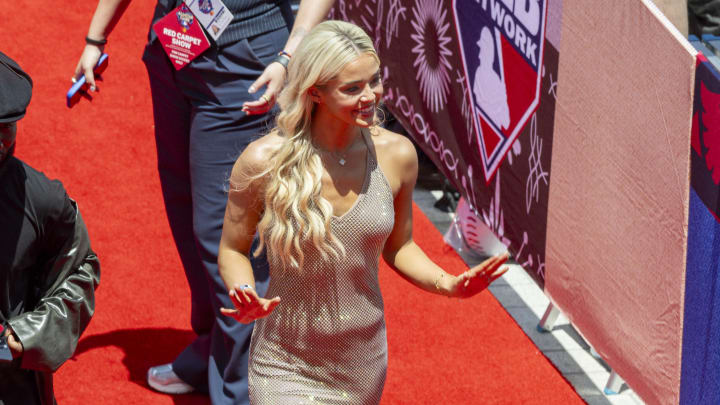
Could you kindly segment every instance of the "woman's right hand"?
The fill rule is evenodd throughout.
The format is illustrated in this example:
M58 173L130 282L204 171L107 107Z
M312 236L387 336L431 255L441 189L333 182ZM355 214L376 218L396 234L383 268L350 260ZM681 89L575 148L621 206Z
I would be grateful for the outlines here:
M240 286L236 286L228 293L236 309L221 308L221 313L227 316L231 316L241 323L247 324L264 317L268 316L280 302L280 297L275 297L269 300L264 298L259 297L254 289L250 287L241 288Z
M103 52L102 48L95 45L87 44L84 49L76 68L73 77L73 82L84 75L87 83L92 91L96 91L96 85L93 70Z

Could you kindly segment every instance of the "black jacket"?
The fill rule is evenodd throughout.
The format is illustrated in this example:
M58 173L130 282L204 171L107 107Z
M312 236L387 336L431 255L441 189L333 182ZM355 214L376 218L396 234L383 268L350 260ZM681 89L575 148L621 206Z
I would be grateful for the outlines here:
M91 249L87 231L74 201L70 199L59 181L49 179L23 162L11 156L0 165L0 321L14 331L24 348L23 356L11 362L0 362L0 405L12 405L55 404L51 374L73 354L80 336L88 324L94 311L94 291L98 284L100 275L98 258Z

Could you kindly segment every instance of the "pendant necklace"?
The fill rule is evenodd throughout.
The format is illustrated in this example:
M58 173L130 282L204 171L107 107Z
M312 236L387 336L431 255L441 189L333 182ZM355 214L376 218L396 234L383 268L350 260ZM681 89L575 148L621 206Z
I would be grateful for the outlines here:
M343 152L337 151L332 151L316 147L320 151L330 154L333 158L339 165L344 167L347 162L347 153L357 140L356 138L345 150L341 151Z
M346 152L341 154L340 152L329 152L337 161L340 165L340 166L344 166L346 164L346 160L345 157L347 150Z

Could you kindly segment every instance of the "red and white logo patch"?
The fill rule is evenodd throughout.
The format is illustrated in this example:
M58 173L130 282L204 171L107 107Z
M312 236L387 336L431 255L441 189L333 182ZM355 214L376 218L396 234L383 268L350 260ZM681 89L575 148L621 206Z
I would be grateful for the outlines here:
M453 10L461 46L461 53L469 95L474 128L477 136L486 182L490 182L500 164L539 104L546 17L547 11L547 0L479 0L473 1L453 0Z

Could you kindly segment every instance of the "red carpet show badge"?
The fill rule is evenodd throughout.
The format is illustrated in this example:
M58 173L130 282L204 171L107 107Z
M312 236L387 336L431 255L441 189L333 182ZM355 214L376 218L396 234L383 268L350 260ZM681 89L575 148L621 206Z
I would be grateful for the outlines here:
M207 49L210 45L209 41L200 25L196 23L195 19L192 13L185 4L184 3L157 22L153 27L153 29L176 70L180 69L189 63Z
M471 90L468 95L474 118L474 130L477 135L486 183L490 182L500 164L539 104L547 7L547 0L479 0L475 1L453 0L453 8L458 34L467 88Z

